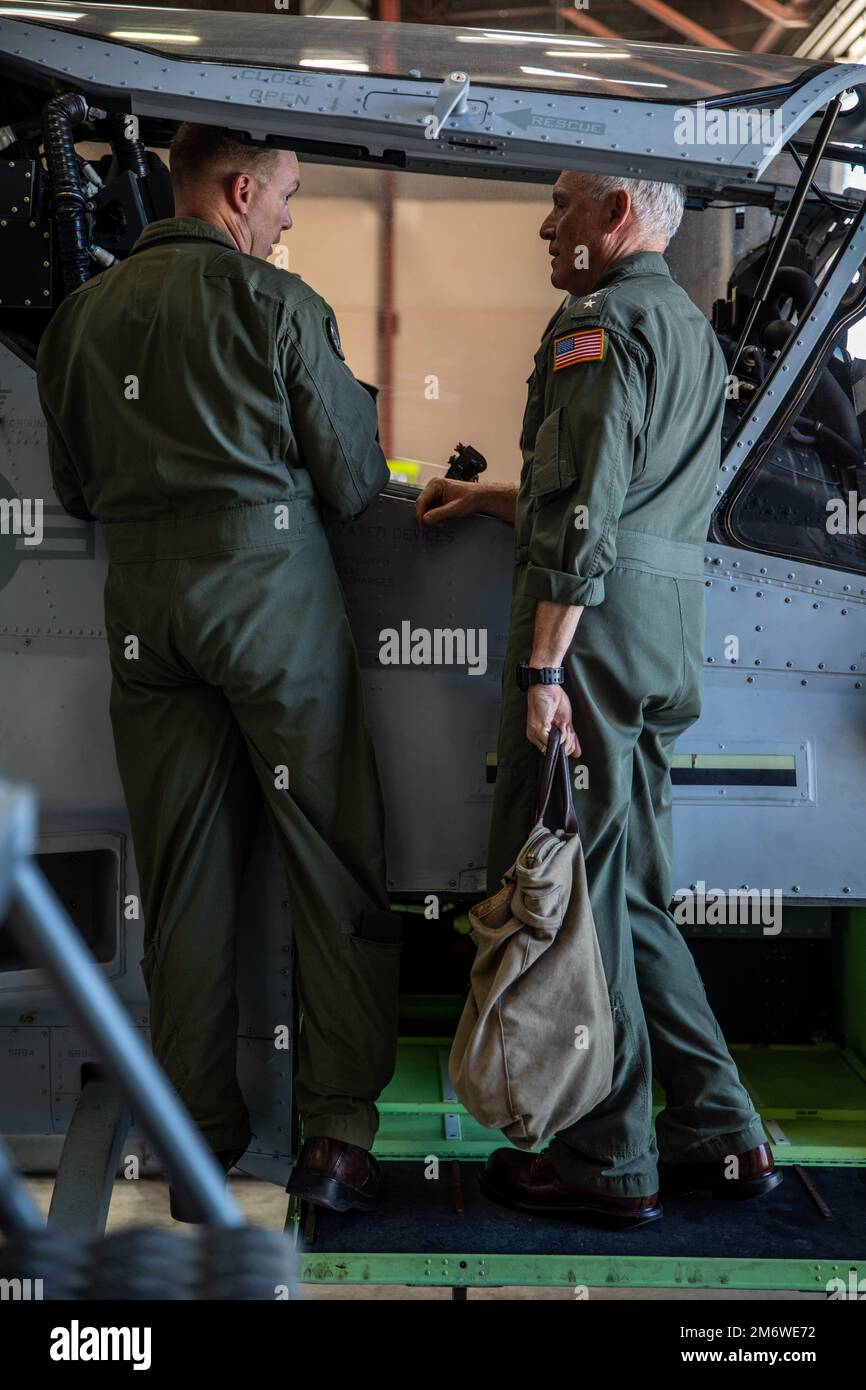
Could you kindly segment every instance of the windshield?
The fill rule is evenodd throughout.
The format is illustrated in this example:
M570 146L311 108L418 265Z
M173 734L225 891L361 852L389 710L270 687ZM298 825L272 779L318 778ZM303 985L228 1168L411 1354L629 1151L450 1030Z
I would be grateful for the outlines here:
M31 4L0 3L0 15L11 18L17 15L43 23L190 60L284 68L327 69L344 73L413 77L439 82L455 70L468 74L470 82L657 101L696 101L798 85L807 74L834 66L783 55L710 51L679 45L644 44L604 38L450 26L383 23L337 17L332 19L130 6L55 4L37 7Z

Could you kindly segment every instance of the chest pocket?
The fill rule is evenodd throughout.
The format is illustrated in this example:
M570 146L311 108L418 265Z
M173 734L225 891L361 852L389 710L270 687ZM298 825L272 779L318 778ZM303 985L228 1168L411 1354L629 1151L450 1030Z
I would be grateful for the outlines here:
M520 448L524 455L524 460L521 476L522 483L527 471L531 450L528 446L528 442L533 440L543 416L544 409L542 385L539 381L538 373L536 369L527 379L527 398L522 423L520 439Z
M530 496L540 502L546 501L553 495L571 487L576 480L577 476L565 408L560 406L544 419L537 432L529 479Z

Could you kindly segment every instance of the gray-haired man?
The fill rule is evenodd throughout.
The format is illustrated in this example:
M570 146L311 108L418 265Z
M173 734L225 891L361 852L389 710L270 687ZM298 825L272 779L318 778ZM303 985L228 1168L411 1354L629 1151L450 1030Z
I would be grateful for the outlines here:
M612 1091L594 1110L557 1135L548 1151L536 1156L500 1148L488 1160L482 1184L491 1197L527 1211L586 1215L627 1228L661 1216L658 1192L706 1189L721 1197L756 1197L779 1182L766 1137L713 1015L694 961L671 915L671 757L675 740L697 719L701 707L704 624L703 551L718 473L725 370L723 355L705 318L671 277L662 253L682 218L683 194L672 185L566 173L559 178L540 235L550 246L552 284L574 296L557 311L536 354L521 439L524 462L519 488L434 480L419 498L418 517L426 525L482 509L515 523L516 551L510 637L504 672L496 790L488 862L488 890L495 892L531 828L539 759L552 727L559 729L566 752L577 759L575 800L590 892L613 1011L616 1055ZM664 1087L667 1105L652 1128L652 1072ZM574 1045L582 1021L576 1004L574 1018L562 1018L562 1047Z

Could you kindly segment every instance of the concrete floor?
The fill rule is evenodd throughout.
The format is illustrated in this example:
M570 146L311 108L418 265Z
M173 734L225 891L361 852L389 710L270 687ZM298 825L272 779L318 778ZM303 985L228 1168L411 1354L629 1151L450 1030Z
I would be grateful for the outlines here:
M169 1213L167 1184L159 1177L130 1181L118 1180L115 1184L107 1227L109 1233L125 1227L141 1226L158 1227L187 1232L191 1229L173 1221ZM729 1302L779 1300L794 1301L827 1300L823 1293L781 1291L715 1290L673 1290L646 1288L592 1288L589 1295L591 1301L642 1301L675 1300L684 1302L721 1301ZM232 1178L231 1191L252 1224L278 1230L284 1227L288 1199L283 1191L273 1184L242 1178ZM399 1286L341 1285L306 1285L304 1289L305 1298L316 1300L451 1300L451 1290ZM573 1289L530 1286L492 1289L469 1289L469 1300L556 1300L575 1301ZM40 1208L47 1216L53 1185L53 1177L28 1177L27 1184Z

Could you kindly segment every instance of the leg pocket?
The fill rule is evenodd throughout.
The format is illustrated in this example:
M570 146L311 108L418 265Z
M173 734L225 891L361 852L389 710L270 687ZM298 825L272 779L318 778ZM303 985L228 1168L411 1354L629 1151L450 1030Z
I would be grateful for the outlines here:
M630 1012L625 1006L621 992L611 995L611 1005L614 1027L616 1055L614 1082L614 1090L627 1083L629 1069L635 1069L640 1078L640 1089L643 1094L647 1094L650 1084L650 1079L644 1059L644 1054L638 1043L637 1033Z
M361 915L357 923L349 922L342 923L343 930L357 941L366 945L394 945L399 948L402 943L402 921L398 914L386 910L376 909L367 909Z
M375 910L364 914L345 941L346 951L332 982L338 996L339 1030L342 1045L333 1061L332 1074L340 1079L340 1089L347 1094L374 1099L389 1082L394 1072L399 1018L399 984L402 942L400 919L394 914Z
M637 1041L637 1030L619 992L610 992L610 999L614 1033L614 1069L611 1092L589 1114L559 1134L557 1138L584 1158L609 1166L646 1158L651 1140L651 1112L648 1075Z

